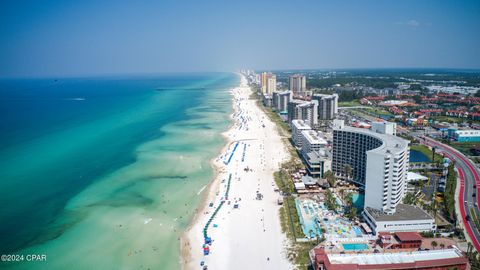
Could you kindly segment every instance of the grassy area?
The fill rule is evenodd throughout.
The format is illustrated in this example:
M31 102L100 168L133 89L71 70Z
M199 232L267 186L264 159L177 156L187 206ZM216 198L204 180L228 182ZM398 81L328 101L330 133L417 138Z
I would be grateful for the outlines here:
M412 150L420 152L424 154L429 158L430 162L432 162L432 155L433 153L427 146L417 144L419 145L412 145L410 146L410 150ZM435 155L435 159L433 162L437 162L436 161L440 162L443 160L443 156L437 153Z
M470 208L470 216L472 220L473 220L476 227L479 228L480 228L480 224L476 215L473 208Z
M341 107L348 107L361 106L361 105L358 100L354 100L350 101L338 102L338 106Z
M291 195L284 196L284 204L282 208L281 213L282 214L281 219L282 227L290 238L295 241L296 238L304 238L305 236L301 227L299 218L295 204L295 199L291 194L295 191L294 188L293 182L285 169L281 169L280 171L274 173L274 178L277 185L280 190L284 193L287 193Z
M309 255L309 251L317 245L317 244L316 240L311 242L298 242L293 246L287 250L287 257L288 257L290 261L294 262L296 269L301 269L303 270L312 269L311 267Z
M375 117L359 109L353 109L349 111L351 112L351 113L359 117L363 118L367 120L373 121L376 120L377 117Z
M471 149L475 147L480 146L480 143L476 142L451 142L450 145L461 152L466 155L473 155Z
M430 117L435 121L443 122L454 123L463 123L464 121L468 121L468 120L463 118L459 118L447 116L433 116L435 117Z
M370 107L368 108L360 109L366 111L367 113L375 115L379 115L394 116L393 114L386 110L379 108Z

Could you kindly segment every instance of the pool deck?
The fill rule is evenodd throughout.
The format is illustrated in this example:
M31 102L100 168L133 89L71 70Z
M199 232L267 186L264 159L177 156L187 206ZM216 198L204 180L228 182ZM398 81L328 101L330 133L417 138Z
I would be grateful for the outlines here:
M365 235L359 226L354 225L351 221L341 215L328 210L323 203L320 203L308 198L295 198L296 206L302 228L307 238L315 237L317 235L323 235L327 240L359 238L364 239ZM315 235L310 236L312 231Z

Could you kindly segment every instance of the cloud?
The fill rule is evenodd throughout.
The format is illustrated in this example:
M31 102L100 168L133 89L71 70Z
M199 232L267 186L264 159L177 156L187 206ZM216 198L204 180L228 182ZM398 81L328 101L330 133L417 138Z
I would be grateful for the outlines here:
M410 21L406 22L407 25L412 27L416 27L420 26L420 23L418 21L411 19L413 20L408 20Z
M397 22L394 24L401 25L402 25L410 27L415 29L416 28L424 26L429 26L433 25L430 23L426 23L422 22L422 23L417 20L413 19L411 19L407 21Z

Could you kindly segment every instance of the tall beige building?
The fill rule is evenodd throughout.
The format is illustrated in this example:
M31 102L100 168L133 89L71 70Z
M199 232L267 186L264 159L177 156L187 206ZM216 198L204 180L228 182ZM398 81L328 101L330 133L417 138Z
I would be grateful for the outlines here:
M305 92L306 90L306 77L303 75L297 74L289 77L289 85L290 89L288 89L294 92L294 93L301 92Z
M260 83L262 94L267 95L265 94L272 95L272 93L276 91L276 75L275 75L271 73L263 72L261 75L261 85Z

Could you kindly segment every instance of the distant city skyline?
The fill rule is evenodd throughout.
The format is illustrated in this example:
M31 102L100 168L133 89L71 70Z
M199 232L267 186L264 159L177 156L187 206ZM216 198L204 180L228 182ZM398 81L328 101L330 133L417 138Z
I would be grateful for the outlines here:
M52 1L34 2L1 1L0 9L0 77L38 77L191 72L232 71L240 69L273 70L384 68L435 68L480 69L480 1L408 1L353 1L335 2L313 1L240 1L236 2L212 1L183 1L141 2Z

